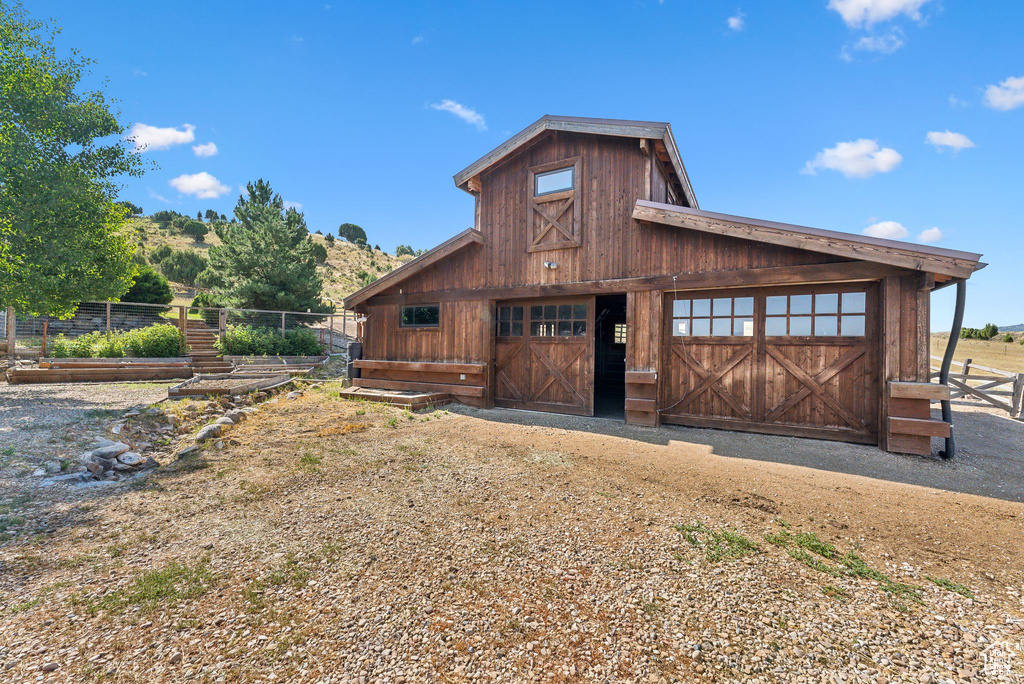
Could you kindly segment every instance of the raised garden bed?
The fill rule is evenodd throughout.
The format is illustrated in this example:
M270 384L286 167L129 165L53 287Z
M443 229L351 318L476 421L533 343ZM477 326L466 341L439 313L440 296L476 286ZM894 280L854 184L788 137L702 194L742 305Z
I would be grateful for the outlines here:
M167 389L169 397L216 395L225 395L238 396L252 392L271 388L289 382L292 377L286 372L270 374L266 373L248 373L236 371L231 373L203 374L198 375L187 381Z

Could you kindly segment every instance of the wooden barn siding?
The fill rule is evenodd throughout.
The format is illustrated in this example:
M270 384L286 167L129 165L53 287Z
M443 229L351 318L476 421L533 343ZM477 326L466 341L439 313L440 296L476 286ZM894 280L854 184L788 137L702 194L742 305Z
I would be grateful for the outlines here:
M402 328L398 325L400 312L399 304L373 304L372 299L367 308L367 318L364 328L363 358L398 361L477 362L488 363L491 327L489 302L485 300L465 300L440 302L440 326L436 328Z

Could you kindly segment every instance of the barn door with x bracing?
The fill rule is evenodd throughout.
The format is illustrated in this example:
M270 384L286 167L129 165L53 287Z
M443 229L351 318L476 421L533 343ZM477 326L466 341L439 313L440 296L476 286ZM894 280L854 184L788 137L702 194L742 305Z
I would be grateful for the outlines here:
M496 406L586 415L593 414L593 298L582 299L501 303L496 307L494 397Z
M877 327L875 287L865 284L840 285L667 295L665 304L666 326L664 377L662 385L661 411L664 422L873 442L878 431Z

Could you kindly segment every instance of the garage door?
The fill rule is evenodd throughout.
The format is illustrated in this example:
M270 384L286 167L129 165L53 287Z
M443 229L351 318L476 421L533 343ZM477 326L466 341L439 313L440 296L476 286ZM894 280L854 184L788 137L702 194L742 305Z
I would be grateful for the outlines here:
M495 312L495 351L494 396L496 406L586 415L593 415L593 298L498 303Z
M876 288L865 283L837 286L667 294L660 406L663 422L747 430L868 442L876 442L878 427L877 312Z

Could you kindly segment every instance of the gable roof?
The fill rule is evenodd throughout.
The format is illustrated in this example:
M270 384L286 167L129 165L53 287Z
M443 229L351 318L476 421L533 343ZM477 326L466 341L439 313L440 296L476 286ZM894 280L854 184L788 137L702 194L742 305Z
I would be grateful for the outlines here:
M783 245L805 250L879 263L958 278L965 278L988 264L980 262L980 254L802 226L761 220L641 200L637 200L633 212L633 219L772 244Z
M455 252L471 244L478 244L483 242L483 238L480 232L470 228L456 235L396 269L388 273L344 299L344 305L345 309L351 309L383 290L396 284Z
M456 187L467 191L470 180L526 146L533 140L547 131L561 131L618 137L659 140L663 143L668 160L681 185L688 204L693 207L699 207L669 124L662 122L654 122L545 115L453 176Z

